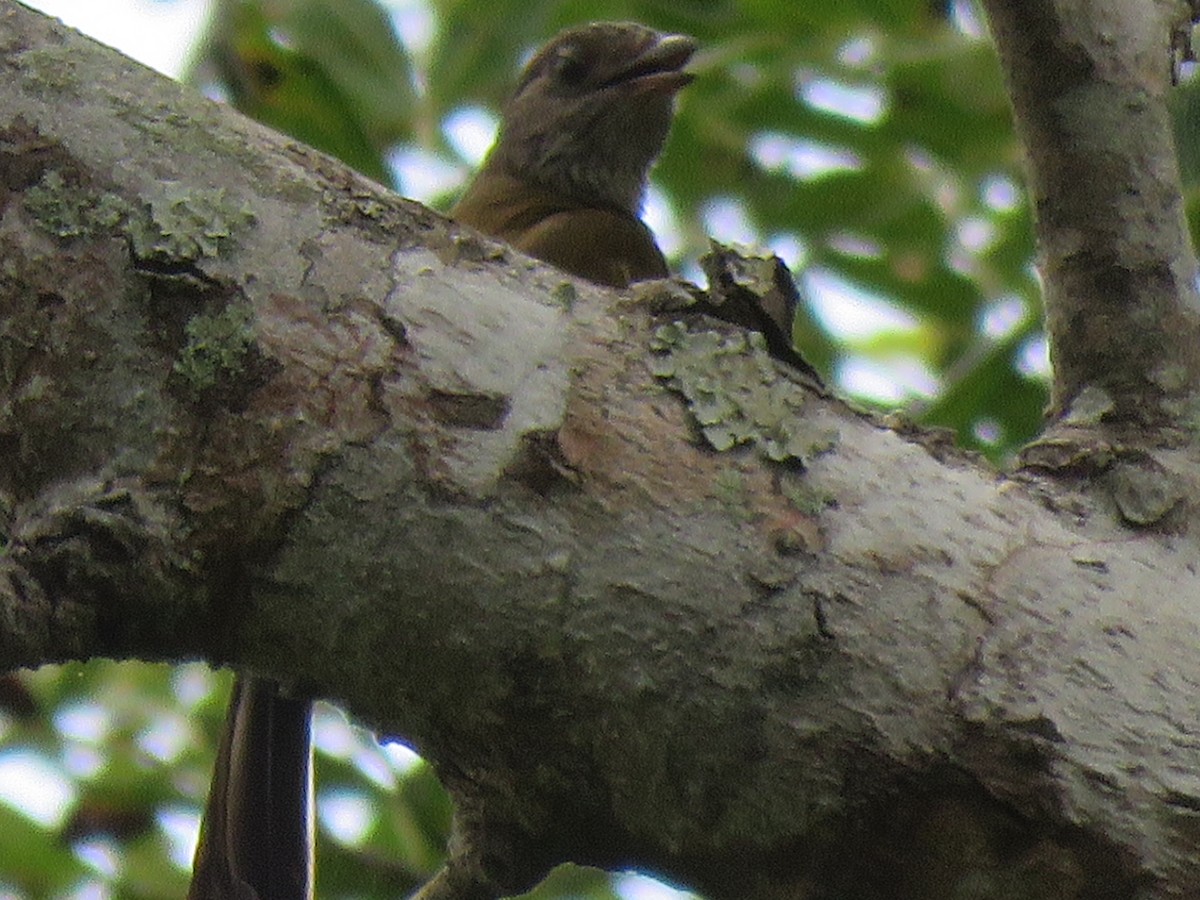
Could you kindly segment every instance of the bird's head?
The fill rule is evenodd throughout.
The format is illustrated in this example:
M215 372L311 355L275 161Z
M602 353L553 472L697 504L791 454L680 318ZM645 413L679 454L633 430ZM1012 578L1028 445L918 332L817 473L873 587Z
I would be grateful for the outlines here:
M486 164L586 202L614 207L638 214L650 166L662 148L672 121L675 94L694 78L683 69L697 47L687 36L663 34L635 23L597 23L562 31L531 58L505 108L499 136Z

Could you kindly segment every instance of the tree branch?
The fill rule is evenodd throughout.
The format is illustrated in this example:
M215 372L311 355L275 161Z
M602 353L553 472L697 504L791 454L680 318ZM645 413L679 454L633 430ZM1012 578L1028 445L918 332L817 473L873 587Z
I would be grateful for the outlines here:
M1173 40L1180 27L1190 27L1190 7L1180 0L1099 3L1094 0L985 0L984 5L999 49L1028 164L1054 369L1053 414L1064 418L1082 396L1073 418L1091 421L1101 415L1111 424L1133 432L1177 424L1181 406L1192 403L1200 375L1200 328L1197 321L1197 267L1188 232L1166 98L1172 80Z
M947 897L973 883L1029 897L1178 896L1200 878L1193 837L1200 614L1194 605L1194 547L1178 497L1149 518L1160 530L1131 532L1107 493L1004 480L927 434L893 430L839 403L769 358L758 341L651 288L624 296L576 282L466 231L6 0L0 0L0 248L0 438L7 552L0 558L0 662L8 666L95 655L209 659L261 671L340 702L384 734L404 736L432 760L457 802L451 862L426 896L482 898L525 888L559 860L651 867L723 897ZM1191 490L1196 465L1180 450L1155 457Z

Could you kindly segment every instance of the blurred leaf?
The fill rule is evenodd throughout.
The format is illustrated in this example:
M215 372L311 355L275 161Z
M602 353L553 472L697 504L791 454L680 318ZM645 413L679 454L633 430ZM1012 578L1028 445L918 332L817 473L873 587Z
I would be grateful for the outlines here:
M62 893L77 880L85 875L87 870L74 855L69 846L60 843L55 836L4 803L0 802L0 857L4 862L0 877L0 882L22 890L30 897L47 897Z
M1200 78L1194 69L1189 78L1175 88L1169 98L1173 117L1177 153L1185 191L1185 201L1189 224L1194 242L1200 237Z
M220 0L205 52L232 103L247 115L337 157L377 181L390 181L382 156L391 143L410 134L413 115L412 75L405 50L396 40L387 17L372 0L261 0Z
M413 118L416 112L413 74L406 49L397 39L386 14L373 0L339 0L335 4L324 0L269 0L271 18L286 36L288 43L302 53L312 58L336 85L376 149L411 136Z
M513 900L577 900L622 900L612 887L612 877L606 872L591 868L569 864L565 864L558 867L540 884L532 891L521 895Z
M961 443L968 445L980 443L974 431L980 423L989 423L1000 431L1002 447L1011 445L1008 435L1033 433L1040 427L1043 410L1049 401L1046 384L1022 375L1017 371L1015 357L1023 343L1038 332L1038 323L1030 322L1004 339L982 348L979 360L963 368L962 376L951 382L922 412L922 418L929 423L951 428L957 432Z

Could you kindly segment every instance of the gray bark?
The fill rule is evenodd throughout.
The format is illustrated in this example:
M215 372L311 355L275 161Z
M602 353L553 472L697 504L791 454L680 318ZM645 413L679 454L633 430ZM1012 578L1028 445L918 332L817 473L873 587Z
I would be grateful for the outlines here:
M1198 472L1193 441L1152 432L1108 434L1102 410L1073 424L1088 435L1089 453L1004 478L929 434L859 414L773 362L742 332L665 301L653 290L620 295L573 281L464 230L6 0L0 0L0 433L5 552L0 558L0 666L94 657L207 660L260 671L337 702L384 735L400 735L433 761L458 804L452 861L425 896L463 899L521 890L560 860L648 867L722 897L1200 897L1195 812L1200 806L1200 609L1192 515ZM1196 381L1185 354L1183 395Z

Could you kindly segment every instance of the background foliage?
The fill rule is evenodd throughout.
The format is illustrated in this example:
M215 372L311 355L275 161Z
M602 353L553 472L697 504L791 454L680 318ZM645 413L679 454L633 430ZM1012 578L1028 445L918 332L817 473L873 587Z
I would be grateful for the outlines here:
M834 3L758 0L441 0L402 4L430 27L400 41L388 11L370 0L218 0L205 42L197 49L190 80L266 123L339 156L370 176L415 194L414 165L446 174L443 191L423 187L421 197L444 209L471 168L456 126L468 111L497 110L525 54L561 27L593 19L631 19L698 37L704 49L693 65L699 79L684 92L673 136L654 178L677 268L692 274L709 232L775 247L789 260L810 301L799 312L795 336L802 353L844 389L868 401L905 401L912 417L956 430L961 440L1001 460L1037 429L1044 400L1044 356L1027 205L1020 189L1019 160L997 64L971 0L846 0ZM0 801L0 897L175 898L186 891L188 840L205 793L228 680L195 665L177 669L96 663L7 678L0 693L0 782L18 770L43 797L63 793L39 822ZM320 716L317 760L322 824L319 830L320 898L390 898L405 894L437 867L450 810L428 768L386 754L331 709ZM564 868L534 894L538 898L633 898L633 886L592 870ZM867 324L847 324L861 307L870 311Z

